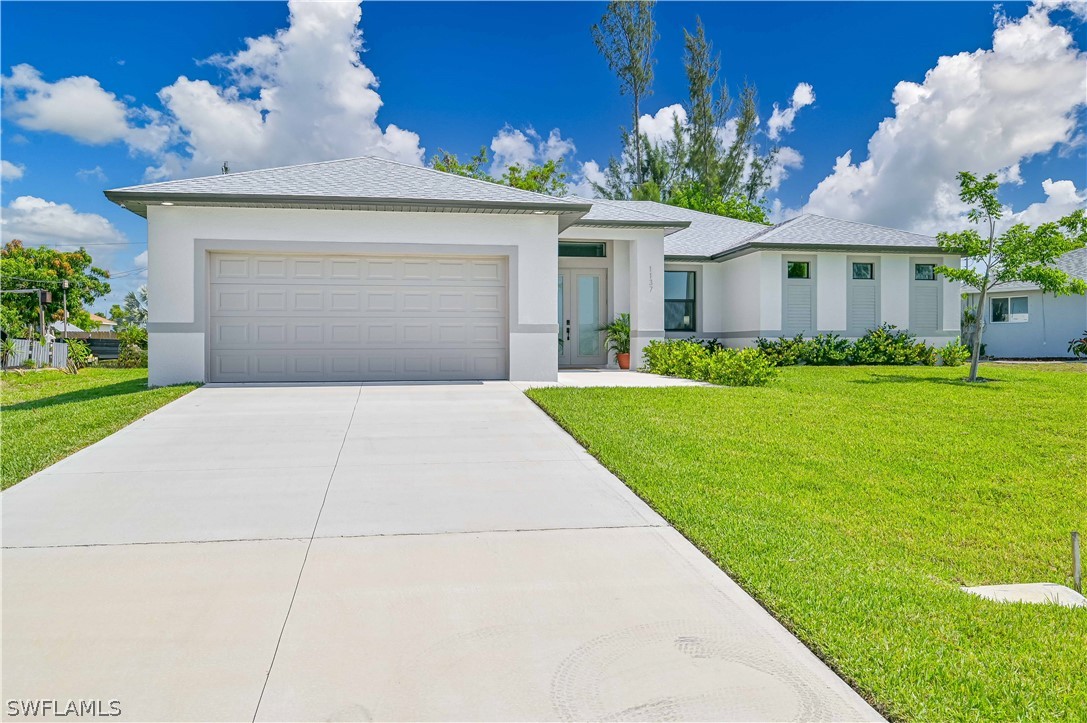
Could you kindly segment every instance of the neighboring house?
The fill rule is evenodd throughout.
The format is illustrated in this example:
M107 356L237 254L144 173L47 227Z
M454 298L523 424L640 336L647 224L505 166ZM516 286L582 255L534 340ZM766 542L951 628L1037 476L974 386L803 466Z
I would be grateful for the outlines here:
M69 321L66 326L63 320L50 322L49 327L58 336L66 332L69 333L83 333L84 330L78 327Z
M95 330L102 332L112 332L116 330L117 323L109 319L93 313L89 314L92 321L97 325Z
M1022 282L1012 282L996 286L987 297L982 341L987 355L999 358L1049 358L1074 356L1068 351L1068 344L1072 339L1082 337L1087 327L1087 297L1080 295L1055 296L1041 291L1036 285ZM1053 264L1075 278L1087 280L1087 249L1082 248L1063 255ZM980 295L969 289L965 303L969 309L977 306Z
M156 301L148 322L151 385L197 380L217 382L501 379L554 381L559 367L606 365L609 360L599 326L619 313L631 313L633 366L639 365L644 344L667 335L717 337L739 346L757 336L830 331L855 335L885 320L934 339L958 334L959 289L929 273L938 263L958 263L958 258L940 255L933 238L806 215L772 228L651 203L556 198L425 168L365 157L107 190L107 198L148 219L148 285Z

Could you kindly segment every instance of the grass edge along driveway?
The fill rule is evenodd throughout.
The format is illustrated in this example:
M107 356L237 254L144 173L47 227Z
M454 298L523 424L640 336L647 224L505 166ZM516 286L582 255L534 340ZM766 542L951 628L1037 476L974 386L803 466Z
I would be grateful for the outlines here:
M0 489L6 489L79 450L104 438L169 402L180 397L200 385L190 384L147 389L147 369L119 369L90 367L81 370L75 375L53 370L32 371L21 374L4 371L0 385L0 426L2 437L0 448Z
M965 386L961 369L914 367L801 367L784 369L781 380L766 388L542 388L527 394L889 717L902 720L1073 720L1087 710L1087 676L1083 675L1083 652L1087 647L1087 609L988 602L960 591L960 585L1049 581L1070 585L1070 530L1087 530L1083 411L1087 393L1087 367L986 365L983 375L995 382Z

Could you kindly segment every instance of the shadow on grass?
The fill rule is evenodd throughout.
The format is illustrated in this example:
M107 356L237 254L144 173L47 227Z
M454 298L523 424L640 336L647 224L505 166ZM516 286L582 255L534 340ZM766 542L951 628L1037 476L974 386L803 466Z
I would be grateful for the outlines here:
M975 389L984 389L991 390L995 389L997 384L1003 384L1002 380L986 378L979 378L977 382L967 382L966 377L954 379L922 376L913 376L901 374L872 374L869 378L852 380L852 383L859 384L908 383L919 384L940 384Z
M89 401L102 398L119 396L147 391L147 377L142 377L111 384L86 388L3 406L4 411L31 410L72 403Z

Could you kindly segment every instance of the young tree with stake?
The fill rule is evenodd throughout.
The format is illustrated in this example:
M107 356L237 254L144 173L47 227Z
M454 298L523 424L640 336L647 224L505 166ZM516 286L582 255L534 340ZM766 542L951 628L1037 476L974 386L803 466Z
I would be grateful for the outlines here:
M946 253L960 255L968 262L966 268L937 267L938 273L976 289L979 295L977 310L977 327L973 342L971 367L968 381L976 382L984 324L986 302L991 291L1005 283L1015 281L1036 284L1043 292L1058 295L1087 293L1087 282L1072 277L1053 265L1054 261L1065 253L1087 245L1087 216L1082 208L1054 222L1045 223L1033 228L1024 223L1015 224L998 234L997 225L1004 212L997 196L999 185L996 174L991 173L979 180L973 173L959 172L960 199L970 207L968 219L983 230L969 229L953 233L940 232L937 237L940 246Z

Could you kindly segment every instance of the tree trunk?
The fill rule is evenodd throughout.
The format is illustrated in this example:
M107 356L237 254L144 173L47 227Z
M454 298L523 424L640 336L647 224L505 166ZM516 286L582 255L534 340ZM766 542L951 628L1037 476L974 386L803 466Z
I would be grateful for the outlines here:
M979 298L978 306L976 312L975 332L973 342L973 346L970 371L967 382L976 382L980 357L981 344L984 325L985 305L987 294L987 289L982 289Z

